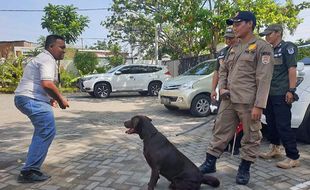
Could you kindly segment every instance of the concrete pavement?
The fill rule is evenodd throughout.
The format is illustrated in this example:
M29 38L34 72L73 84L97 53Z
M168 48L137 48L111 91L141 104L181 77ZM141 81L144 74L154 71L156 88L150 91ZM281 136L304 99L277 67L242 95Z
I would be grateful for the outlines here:
M211 137L212 121L198 129L184 135L174 136L178 133L198 125L209 118L193 118L186 112L170 112L160 105L155 97L143 97L135 95L125 96L115 96L108 99L95 99L75 94L68 95L71 107L67 110L55 109L57 128L57 134L42 169L53 177L44 183L28 184L17 184L16 178L26 156L27 148L31 140L33 130L29 120L14 107L13 100L13 95L0 94L0 180L0 189L13 189L22 190L27 189L44 190L80 189L95 190L138 190L147 189L147 185L150 175L150 170L142 154L142 142L137 135L127 135L122 123L136 114L144 114L153 119L153 124L181 151L198 166L205 158L206 147ZM258 159L255 165L251 169L251 180L247 186L236 185L235 177L240 159L238 156L231 157L227 152L217 162L217 171L214 175L220 178L221 186L216 189L268 190L284 189L301 190L310 189L310 145L298 144L301 155L301 167L288 170L280 169L274 166L277 160L264 160ZM156 189L161 190L168 189L169 182L161 176ZM268 150L268 143L263 141L261 149ZM203 184L201 190L212 188Z

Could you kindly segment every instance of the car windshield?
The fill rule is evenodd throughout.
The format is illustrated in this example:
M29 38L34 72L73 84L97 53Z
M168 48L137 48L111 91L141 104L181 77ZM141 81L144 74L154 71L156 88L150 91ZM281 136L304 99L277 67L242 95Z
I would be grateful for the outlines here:
M199 64L191 69L185 72L183 75L207 75L211 74L214 70L216 65L216 61L214 59L213 61L209 61L203 62Z
M124 65L119 65L119 66L112 68L111 69L106 72L108 73L113 73L114 72L122 66Z

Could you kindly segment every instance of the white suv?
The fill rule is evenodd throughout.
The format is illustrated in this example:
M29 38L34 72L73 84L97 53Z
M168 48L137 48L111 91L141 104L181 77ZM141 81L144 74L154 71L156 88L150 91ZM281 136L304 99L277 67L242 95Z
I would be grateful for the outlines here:
M121 65L113 68L103 74L94 74L85 76L79 79L77 85L82 92L88 92L91 96L99 98L108 98L111 92L130 92L134 91L138 92L142 95L151 95L156 96L161 88L162 83L170 78L171 76L169 72L165 66L151 65L133 64L128 65Z

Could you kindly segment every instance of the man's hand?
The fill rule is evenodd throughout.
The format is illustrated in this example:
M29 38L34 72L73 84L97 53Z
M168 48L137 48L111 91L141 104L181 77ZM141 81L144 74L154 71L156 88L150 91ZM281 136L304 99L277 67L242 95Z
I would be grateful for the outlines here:
M220 89L220 97L224 100L228 100L230 97L230 91L227 89Z
M225 93L229 92L229 90L227 89L220 89L220 95L224 94Z
M287 92L286 95L285 100L287 104L289 104L293 103L294 99L294 96L292 92Z
M254 106L251 113L252 120L253 120L257 121L261 119L261 117L263 110L264 109L260 108Z
M68 106L69 108L69 104L67 99L63 98L62 97L61 101L58 102L59 105L61 109L66 109Z
M51 99L50 101L50 105L53 107L57 108L57 101L55 99Z
M41 85L51 98L52 98L57 101L61 109L67 109L65 108L69 107L68 100L61 95L57 87L56 86L53 81L47 80L42 80L41 83Z
M211 93L211 99L212 101L216 101L217 93L214 89Z

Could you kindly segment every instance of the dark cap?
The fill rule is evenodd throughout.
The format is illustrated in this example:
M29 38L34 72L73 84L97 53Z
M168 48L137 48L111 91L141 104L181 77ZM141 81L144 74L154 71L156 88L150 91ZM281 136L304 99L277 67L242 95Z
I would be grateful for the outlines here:
M235 35L232 28L230 27L226 28L226 30L224 36L225 37L230 38L234 38L235 36Z
M253 25L256 26L256 18L254 14L252 12L248 11L239 11L236 15L235 17L231 18L226 20L227 25L234 25L232 24L236 22L247 21L253 21Z
M263 37L261 36L265 36L269 34L270 34L275 31L275 32L279 32L280 30L281 34L283 32L283 28L281 24L272 24L268 26L263 32L259 33L260 36Z

